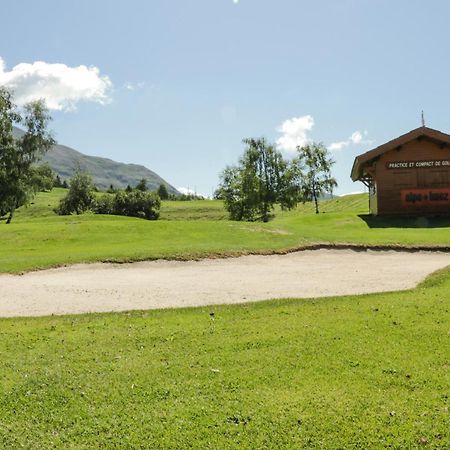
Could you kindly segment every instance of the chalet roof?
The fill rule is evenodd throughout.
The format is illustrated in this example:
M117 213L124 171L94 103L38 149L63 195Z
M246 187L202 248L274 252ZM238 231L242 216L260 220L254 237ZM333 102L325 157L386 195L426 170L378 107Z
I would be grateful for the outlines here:
M443 144L450 145L450 135L446 134L434 129L426 127L419 127L374 149L356 157L352 168L351 175L352 180L356 181L362 178L364 174L364 167L383 154L416 139L422 138L426 138L435 142Z

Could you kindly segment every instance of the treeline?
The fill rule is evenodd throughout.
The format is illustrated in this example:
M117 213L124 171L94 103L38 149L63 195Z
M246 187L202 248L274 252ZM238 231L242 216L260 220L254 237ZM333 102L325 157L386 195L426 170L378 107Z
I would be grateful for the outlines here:
M59 205L55 212L61 215L80 214L90 211L99 214L104 214L119 215L143 218L149 220L154 220L158 219L160 210L161 200L160 196L156 193L148 191L144 188L147 184L142 183L134 188L130 187L124 190L117 190L113 193L97 193L92 178L89 174L77 171L74 176L70 179L68 192L60 201Z
M134 188L129 185L124 189L114 188L113 184L103 193L98 191L90 174L77 170L74 176L69 180L67 193L60 201L59 205L54 211L60 215L81 214L89 211L97 214L114 215L137 217L149 220L155 220L159 218L161 200L184 200L205 199L202 197L193 195L189 196L183 195L174 195L169 193L165 184L161 184L155 192L149 191L146 179L141 179Z
M155 193L160 197L161 200L174 200L181 201L202 200L206 200L202 195L192 194L185 194L181 193L177 194L173 194L168 192L166 185L161 183ZM143 177L137 184L134 188L128 184L124 190L126 192L130 192L134 189L142 191L148 191L147 180ZM122 190L123 189L117 188L113 184L105 191L112 194L113 194Z

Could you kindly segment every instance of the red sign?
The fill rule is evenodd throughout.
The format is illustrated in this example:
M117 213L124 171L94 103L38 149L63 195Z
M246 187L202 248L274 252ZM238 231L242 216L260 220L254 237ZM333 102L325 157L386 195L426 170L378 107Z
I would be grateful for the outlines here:
M429 206L436 205L450 205L450 188L438 189L433 189L422 189L402 190L401 193L402 204L405 206L412 206L417 205L421 206L425 205Z

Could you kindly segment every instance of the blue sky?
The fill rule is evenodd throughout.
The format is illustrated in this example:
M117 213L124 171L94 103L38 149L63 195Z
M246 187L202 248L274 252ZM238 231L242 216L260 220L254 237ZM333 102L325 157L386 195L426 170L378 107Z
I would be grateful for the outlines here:
M209 195L217 185L219 172L227 165L236 162L243 150L242 138L263 136L286 147L284 153L290 155L289 147L308 140L321 141L332 150L340 193L362 190L362 185L352 183L349 176L354 157L420 125L420 112L424 110L428 126L450 133L450 3L446 1L390 0L151 0L105 1L16 0L3 4L0 33L0 83L15 87L19 102L39 95L47 97L54 119L52 126L58 141L86 153L144 165L155 171L176 187L188 187Z

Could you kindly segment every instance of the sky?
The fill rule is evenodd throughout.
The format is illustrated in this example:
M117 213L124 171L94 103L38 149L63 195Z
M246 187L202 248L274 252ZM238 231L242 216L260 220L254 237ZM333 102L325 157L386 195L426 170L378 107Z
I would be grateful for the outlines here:
M421 125L421 110L425 115L426 125L450 134L450 3L446 0L117 0L15 0L2 3L2 25L0 29L0 84L14 89L18 105L37 98L45 98L53 116L51 127L59 143L70 146L86 154L110 158L121 162L141 164L153 170L177 188L188 188L204 195L211 195L219 183L219 175L225 166L236 163L244 151L243 138L264 137L276 144L287 158L294 157L296 146L315 141L326 145L336 162L333 172L338 182L337 194L362 191L365 187L350 180L350 171L355 157Z

